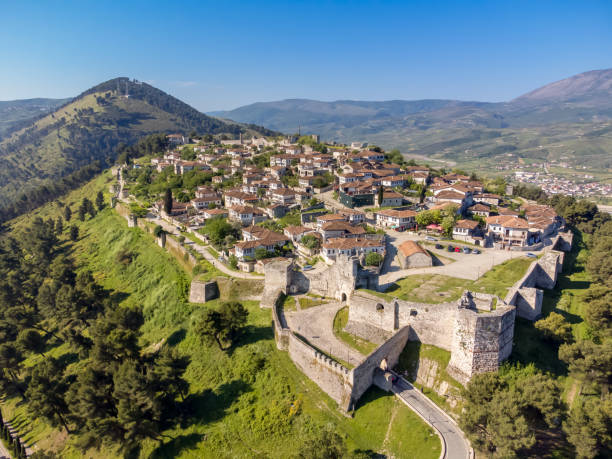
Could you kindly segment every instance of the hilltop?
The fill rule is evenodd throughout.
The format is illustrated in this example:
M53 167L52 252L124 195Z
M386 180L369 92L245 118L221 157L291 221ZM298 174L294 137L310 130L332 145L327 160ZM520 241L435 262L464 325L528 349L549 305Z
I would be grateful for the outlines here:
M56 184L59 179L72 174L70 180L82 181L114 161L118 144L132 144L144 136L155 133L176 133L188 134L194 131L200 134L224 134L233 138L240 133L262 135L271 135L272 131L254 126L246 126L213 118L203 114L181 101L150 85L125 78L116 78L93 87L51 112L14 132L0 142L0 157L3 165L0 169L0 191L5 199L2 207L7 208L13 206L12 214L22 210L24 206L32 208L31 202L48 193L48 189Z
M495 166L497 158L510 152L526 160L550 156L550 159L562 159L574 164L590 166L599 170L612 167L609 153L612 143L612 69L586 72L542 87L508 102L496 103L450 100L384 101L359 101L343 100L328 102L298 99L253 104L222 112L213 112L215 116L242 122L254 122L285 132L318 133L323 139L344 142L357 140L366 141L388 149L399 148L404 152L452 161L461 165Z

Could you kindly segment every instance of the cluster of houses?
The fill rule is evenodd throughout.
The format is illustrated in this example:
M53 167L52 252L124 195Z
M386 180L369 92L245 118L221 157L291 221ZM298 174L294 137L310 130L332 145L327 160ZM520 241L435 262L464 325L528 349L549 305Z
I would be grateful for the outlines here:
M384 161L386 156L377 149L370 150L361 145L357 149L341 145L312 146L295 144L295 138L274 141L263 138L239 139L192 146L197 158L188 162L181 158L180 146L186 142L185 138L177 134L169 137L172 148L160 158L151 159L151 164L158 172L170 167L178 175L194 170L209 171L213 174L211 185L197 186L194 197L188 202L174 201L169 216L190 227L202 226L208 219L223 217L242 226L242 240L237 242L231 251L239 261L239 266L246 271L259 270L265 262L259 254L291 255L290 251L309 257L320 255L327 263L333 263L339 255L366 256L370 251L385 255L385 230L442 231L436 223L418 229L417 216L419 211L454 208L459 216L452 231L453 238L480 245L502 248L527 247L537 244L564 223L549 206L531 205L513 210L502 196L487 192L482 183L467 176L454 173L438 176L425 166L402 166ZM404 243L397 249L402 267L431 266L431 258L418 244ZM258 223L283 217L292 210L302 213L301 226L285 226L282 233L263 228ZM324 209L309 209L312 198L318 194L333 190L343 209L332 213ZM255 159L264 153L269 155L269 165L262 167ZM378 234L366 228L366 223L384 230ZM295 177L292 182L282 179L287 175ZM157 205L160 212L164 212L161 200Z

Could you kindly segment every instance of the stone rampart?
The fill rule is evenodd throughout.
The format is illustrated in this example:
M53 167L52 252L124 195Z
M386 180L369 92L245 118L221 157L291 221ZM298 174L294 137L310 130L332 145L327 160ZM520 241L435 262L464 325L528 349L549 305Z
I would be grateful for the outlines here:
M289 333L288 348L289 356L298 368L313 381L345 410L349 410L351 400L353 373L344 366L315 349L293 333Z
M457 302L434 304L410 302L396 299L390 300L366 292L358 291L351 296L349 302L349 318L346 330L377 343L381 342L398 329L409 325L412 329L410 338L451 351L452 333L457 306Z
M559 232L552 242L551 249L560 251L567 252L571 251L573 243L573 239L574 235L573 232L568 230L564 232Z
M465 292L460 301L437 304L418 303L380 297L376 295L361 291L353 293L349 301L349 319L345 330L375 342L382 342L399 329L406 329L408 339L436 346L451 352L451 359L448 370L461 382L465 383L474 374L498 369L500 363L510 355L512 348L515 308L506 304L500 299L491 295ZM494 298L497 306L495 310L491 310Z
M378 276L370 271L361 269L357 257L341 257L336 262L322 270L304 271L299 271L292 260L280 260L267 263L264 268L265 278L265 283L262 307L271 307L273 299L272 295L277 289L281 289L285 294L290 294L311 292L319 295L344 301L349 297L356 288L378 288Z

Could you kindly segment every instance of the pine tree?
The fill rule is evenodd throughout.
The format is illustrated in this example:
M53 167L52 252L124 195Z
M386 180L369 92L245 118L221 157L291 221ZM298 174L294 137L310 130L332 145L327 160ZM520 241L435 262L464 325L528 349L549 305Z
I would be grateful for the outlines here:
M73 224L70 228L70 239L73 241L77 241L79 236L79 230L78 226L74 225Z
M72 212L69 206L67 204L64 209L64 218L67 222L70 221L72 214Z

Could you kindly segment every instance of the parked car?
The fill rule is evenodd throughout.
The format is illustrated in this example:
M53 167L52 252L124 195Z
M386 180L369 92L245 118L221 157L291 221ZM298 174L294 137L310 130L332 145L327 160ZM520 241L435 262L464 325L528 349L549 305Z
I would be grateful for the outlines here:
M478 249L476 248L472 250L472 253L475 254L479 254L482 252Z
M459 253L461 252L461 248L459 247L455 247L454 250L454 252Z
M304 265L302 269L304 271L310 270L314 268L310 265Z
M406 229L403 227L398 227L394 229L396 230L394 231L401 232L402 232Z
M538 257L534 254L529 252L526 255L527 257L532 258L536 258Z
M438 240L434 237L430 236L426 236L425 239L428 241L436 241Z
M435 248L438 249L443 249L443 246L442 245L438 243L439 244L435 244Z
M471 249L468 247L463 247L463 253L468 254L472 253L471 252Z
M456 249L451 245L450 244L447 248L448 252L452 252Z

